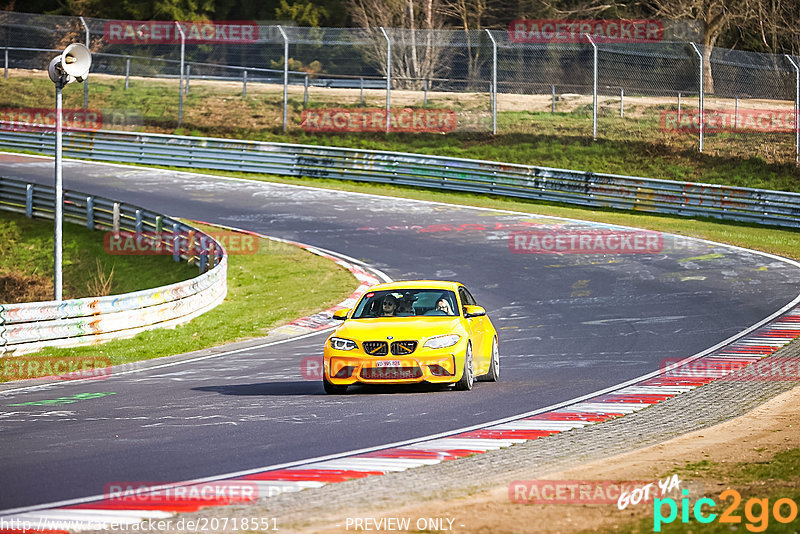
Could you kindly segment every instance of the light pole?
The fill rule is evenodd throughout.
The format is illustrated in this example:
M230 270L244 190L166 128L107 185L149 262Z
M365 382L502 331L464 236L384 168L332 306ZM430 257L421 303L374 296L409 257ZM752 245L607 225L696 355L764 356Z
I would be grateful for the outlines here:
M56 88L56 131L55 154L55 194L54 217L55 228L54 237L54 301L62 301L62 246L63 198L62 165L61 161L62 151L62 132L63 128L62 111L62 90L63 86L76 81L82 82L87 78L91 64L91 54L85 45L76 43L68 46L61 55L52 59L48 67L48 73Z

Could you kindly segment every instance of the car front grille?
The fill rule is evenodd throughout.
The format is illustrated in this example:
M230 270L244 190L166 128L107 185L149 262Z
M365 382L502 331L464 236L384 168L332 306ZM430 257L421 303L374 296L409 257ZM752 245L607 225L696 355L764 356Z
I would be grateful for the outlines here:
M422 370L418 367L391 367L375 368L367 367L361 369L360 374L361 378L371 380L387 380L410 379L418 378L422 377Z
M417 346L417 341L410 340L408 341L398 341L392 342L390 347L392 355L406 355L410 354L414 352Z
M384 356L388 354L388 343L384 341L364 341L362 345L366 353L373 356Z

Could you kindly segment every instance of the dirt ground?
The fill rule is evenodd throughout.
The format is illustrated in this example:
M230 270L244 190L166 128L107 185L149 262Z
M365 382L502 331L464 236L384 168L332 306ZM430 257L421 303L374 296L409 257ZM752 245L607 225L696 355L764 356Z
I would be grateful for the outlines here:
M662 481L689 464L706 460L728 465L744 462L750 463L768 460L781 451L800 447L800 386L774 398L744 416L652 446L548 475L546 479L558 481ZM652 517L652 503L628 506L623 512L614 504L519 504L510 501L508 486L502 485L489 491L460 498L428 502L416 506L383 511L380 515L364 515L378 520L409 518L412 533L427 525L429 531L451 531L459 533L569 533L618 527L639 518ZM398 530L358 529L354 518L331 516L320 519L309 532L394 532ZM690 489L693 500L699 498L697 488L705 489L706 494L715 494L725 489L726 483L715 480L703 480L702 472L687 473L684 469L679 475L681 487ZM430 528L429 518L445 518L436 528Z
M427 94L429 104L446 108L469 109L477 108L490 113L490 96L488 92L452 92L431 90ZM741 98L738 102L732 98L724 98L707 95L705 99L705 109L732 111L737 105L743 110L775 111L792 112L794 103L788 100L769 100ZM498 112L519 112L523 111L546 112L551 110L552 94L530 94L498 93ZM332 106L344 104L352 105L360 101L361 90L357 89L318 87L311 85L308 90L309 97L314 101L328 103ZM640 118L649 107L662 108L678 104L678 96L646 96L624 94L626 116ZM191 88L204 90L207 96L213 93L228 97L241 95L242 85L241 81L224 81L193 78L189 82ZM591 94L566 93L556 87L556 110L560 112L572 112L579 108L591 107L593 100ZM393 107L422 106L425 96L422 90L393 89L391 93L391 103ZM250 81L247 85L247 95L252 96L266 97L276 101L282 100L283 85ZM366 106L384 108L387 93L382 89L363 89L363 95ZM620 97L615 88L607 88L599 93L599 106L619 109ZM144 82L154 85L160 85L176 90L178 81L157 78L131 77L131 83ZM46 71L10 69L8 74L12 77L46 76ZM302 85L289 85L288 98L298 100L302 99L305 91ZM698 107L697 95L683 94L682 105L687 109ZM108 82L119 82L121 76L93 73L91 78Z

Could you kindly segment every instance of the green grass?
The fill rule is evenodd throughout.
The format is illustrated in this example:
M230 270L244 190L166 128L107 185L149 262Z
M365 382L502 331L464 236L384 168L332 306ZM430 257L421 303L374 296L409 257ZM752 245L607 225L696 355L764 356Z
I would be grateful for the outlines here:
M252 255L229 255L228 282L228 296L223 303L187 324L171 330L156 330L144 333L130 339L113 341L98 347L79 347L67 349L47 349L38 353L44 356L93 356L99 354L110 358L112 365L197 350L235 341L264 335L273 327L340 302L352 292L355 284L351 274L330 261L295 247L261 239L258 252Z
M76 224L65 223L63 227L62 265L63 275L63 295L65 299L96 296L101 279L111 280L107 294L125 293L174 283L196 276L197 269L184 263L178 264L173 262L171 256L152 256L112 255L105 252L103 244L103 233L89 230ZM51 300L53 296L53 257L54 229L52 221L30 219L21 214L0 211L0 243L4 244L0 250L0 276L19 276L39 287L40 297L36 300ZM4 295L0 295L0 302L9 302Z
M104 76L90 78L90 108L104 111L107 120L114 116L112 111L133 111L141 117L139 130L204 136L336 146L450 156L656 178L732 185L800 192L800 169L794 163L794 140L792 134L757 134L735 133L709 134L706 139L706 153L698 153L696 135L661 131L658 117L664 105L629 106L628 118L621 119L610 105L601 109L598 140L592 141L591 107L581 106L569 112L503 111L498 114L499 135L494 136L487 132L456 131L445 135L430 133L404 134L311 134L298 128L303 99L295 93L290 96L289 132L282 132L282 93L273 86L251 85L246 99L241 98L241 87L236 84L216 84L194 81L184 101L183 128L177 129L177 85L174 81L133 79L127 91L121 79ZM0 81L0 108L52 108L52 84L46 76L27 74ZM428 107L460 108L464 114L486 115L486 98L463 96L464 100L444 99L431 92ZM309 107L353 107L358 101L358 91L354 89L350 100L332 99L323 93L310 96ZM82 108L84 91L75 83L64 90L65 108ZM370 100L366 107L376 107Z
M140 334L132 338L112 341L101 345L58 349L46 349L36 353L36 357L95 356L108 357L113 365L197 350L244 339L262 336L276 326L341 302L351 293L356 284L351 274L329 260L293 246L262 239L255 254L229 255L228 280L228 295L223 303L189 323L170 330L158 329ZM197 274L196 268L173 263L170 257L127 256L122 258L132 263L132 272L139 273L140 289L167 284L163 272L182 271L187 279ZM27 242L35 246L34 251L38 252L39 234L48 232L50 227L46 222L28 220L23 216L24 232L12 250L28 248ZM69 247L82 252L88 259L102 255L102 233L86 231L71 232L84 234L85 246ZM74 268L74 280L79 280L89 271ZM37 256L42 260L50 261L51 247ZM150 264L150 260L164 260L165 265ZM144 259L151 267L135 266ZM100 250L96 249L94 241L100 242ZM40 265L39 269L44 272L46 265ZM148 280L145 273L152 273Z

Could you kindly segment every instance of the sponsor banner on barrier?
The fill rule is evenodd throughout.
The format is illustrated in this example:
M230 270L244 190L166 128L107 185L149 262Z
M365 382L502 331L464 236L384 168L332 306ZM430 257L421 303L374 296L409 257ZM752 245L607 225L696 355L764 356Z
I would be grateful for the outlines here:
M517 43L588 43L586 35L616 42L631 42L629 43L660 41L664 39L664 24L659 20L652 19L640 20L569 20L547 19L519 19L509 22L508 30L510 41Z
M707 109L703 111L702 116L703 129L707 133L721 132L726 131L776 133L795 133L795 112L790 109L772 109L760 110L739 108L735 109L715 110ZM695 133L700 133L701 115L699 110L693 109L680 111L674 110L665 110L660 113L660 129L665 132L676 131Z
M680 359L665 359L661 361L660 368L663 372L661 376L668 378L699 379L712 377L719 381L800 381L800 357L791 357L771 358L754 362L748 361L747 356L758 357L774 352L777 348L767 341L762 347L755 342L733 350L734 354L743 357L739 359L734 356L725 356L718 358L712 356L699 359L671 369Z
M386 110L379 108L331 108L327 109L308 109L303 111L301 115L301 127L308 132L382 132L386 130ZM427 132L442 133L454 131L457 124L455 111L448 109L434 109L406 108L391 111L389 115L389 130L395 132Z
M512 253L523 254L650 254L662 252L664 246L663 235L655 232L595 229L546 229L510 232L508 246Z
M16 131L42 131L44 126L46 130L56 130L56 111L51 108L1 108L0 113L0 129ZM66 129L80 129L99 130L104 128L104 116L101 110L74 109L62 109L62 127Z
M139 234L132 232L106 232L103 239L105 252L112 255L171 255L175 235L171 232L144 232ZM211 231L204 234L221 244L229 255L250 255L258 252L260 239L251 234L228 231ZM199 238L192 232L177 234L184 244L188 239L193 241L193 247L182 252L196 255L201 253Z
M107 43L116 44L181 44L181 35L174 21L146 21L112 20L106 22L104 26L103 38ZM178 23L185 33L185 42L190 44L255 43L259 36L259 28L257 23L252 21L185 21Z
M115 503L132 505L153 503L153 501L164 501L172 503L179 503L184 502L198 504L206 503L210 506L224 503L249 502L257 500L259 496L258 485L254 482L239 480L221 480L223 481L207 482L189 485L176 485L172 482L117 481L107 483L104 488L104 497Z
M0 376L5 380L48 379L57 378L67 380L90 379L105 379L111 375L111 360L106 357L87 357L75 356L53 357L38 357L16 356L0 358Z

